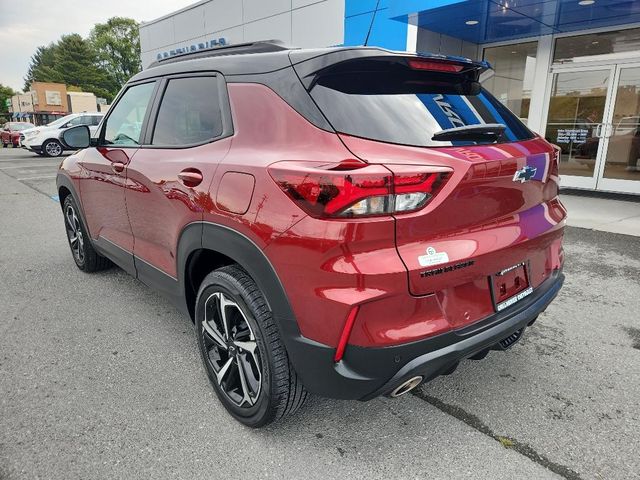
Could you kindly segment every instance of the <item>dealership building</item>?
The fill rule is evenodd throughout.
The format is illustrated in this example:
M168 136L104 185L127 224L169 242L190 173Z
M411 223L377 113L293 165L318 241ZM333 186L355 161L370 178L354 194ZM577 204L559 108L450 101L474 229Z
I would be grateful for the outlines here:
M158 59L213 46L276 39L296 47L311 47L366 44L391 49L454 55L487 60L495 69L482 84L522 119L533 130L562 148L560 171L564 187L614 192L640 194L640 0L204 0L140 26L142 61L145 68Z

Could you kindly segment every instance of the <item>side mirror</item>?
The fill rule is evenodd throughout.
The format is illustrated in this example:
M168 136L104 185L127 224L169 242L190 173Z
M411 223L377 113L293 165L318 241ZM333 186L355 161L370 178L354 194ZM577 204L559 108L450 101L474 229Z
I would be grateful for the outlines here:
M64 144L73 149L79 149L86 148L90 146L90 132L88 127L84 125L80 125L78 126L72 127L62 133L61 138Z

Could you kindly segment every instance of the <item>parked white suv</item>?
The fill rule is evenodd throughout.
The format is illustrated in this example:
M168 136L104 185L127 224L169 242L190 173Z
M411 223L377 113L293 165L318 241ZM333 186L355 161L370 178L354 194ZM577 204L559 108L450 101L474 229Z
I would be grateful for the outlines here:
M33 128L22 131L20 137L20 146L41 155L51 157L61 156L64 150L74 150L66 145L62 139L62 133L68 128L80 125L87 125L93 135L97 130L98 126L105 114L96 112L94 113L83 113L71 114L56 120L46 125Z

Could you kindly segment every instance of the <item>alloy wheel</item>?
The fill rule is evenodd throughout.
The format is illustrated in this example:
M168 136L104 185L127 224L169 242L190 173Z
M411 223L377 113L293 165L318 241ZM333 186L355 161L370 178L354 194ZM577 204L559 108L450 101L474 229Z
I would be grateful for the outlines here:
M237 303L222 292L215 292L208 297L204 306L205 314L202 323L202 334L204 343L205 359L209 364L214 373L215 379L220 388L233 404L239 407L249 408L255 405L260 394L262 378L260 355L255 336L244 313Z
M74 256L79 263L84 263L84 241L79 219L72 205L67 205L65 212L65 223L68 237L71 249Z
M48 155L53 157L60 156L62 153L62 148L60 144L54 141L49 141L45 146L45 150Z

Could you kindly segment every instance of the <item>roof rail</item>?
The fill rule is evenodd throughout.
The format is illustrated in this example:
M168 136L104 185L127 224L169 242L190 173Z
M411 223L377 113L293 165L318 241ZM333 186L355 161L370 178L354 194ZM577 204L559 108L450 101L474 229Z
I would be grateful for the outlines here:
M263 41L259 41L213 47L179 54L160 59L150 64L148 68L156 67L161 64L168 64L186 60L212 57L226 55L242 54L263 53L288 50L292 47L285 46L283 42L279 40L267 40Z

